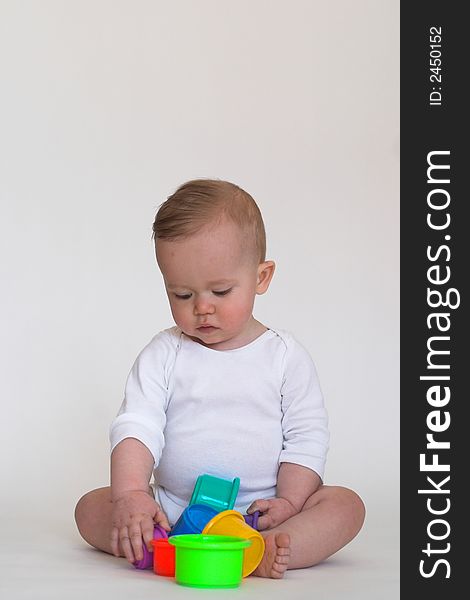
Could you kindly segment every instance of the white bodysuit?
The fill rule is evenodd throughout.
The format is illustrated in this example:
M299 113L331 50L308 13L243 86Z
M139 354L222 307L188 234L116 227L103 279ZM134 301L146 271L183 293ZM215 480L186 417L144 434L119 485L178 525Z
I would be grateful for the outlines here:
M205 473L226 479L240 478L240 487L235 507L242 512L256 499L274 497L279 463L290 462L310 468L323 478L329 438L326 412L314 365L307 351L286 331L269 329L252 342L240 348L222 351L214 350L194 341L175 326L157 334L137 357L126 384L124 401L110 428L111 452L124 438L136 438L148 448L154 457L154 476L156 484L156 497L173 525L189 502L197 477Z

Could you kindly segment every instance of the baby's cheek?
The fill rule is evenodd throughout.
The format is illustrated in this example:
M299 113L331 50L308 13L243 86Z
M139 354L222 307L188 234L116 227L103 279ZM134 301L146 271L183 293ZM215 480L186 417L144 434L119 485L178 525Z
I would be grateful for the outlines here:
M230 311L227 311L227 319L233 324L239 324L244 322L249 319L252 313L252 306L246 303L240 303L232 307Z
M180 308L174 307L173 306L172 311L173 318L176 324L184 331L186 330L191 323L190 318L186 311Z

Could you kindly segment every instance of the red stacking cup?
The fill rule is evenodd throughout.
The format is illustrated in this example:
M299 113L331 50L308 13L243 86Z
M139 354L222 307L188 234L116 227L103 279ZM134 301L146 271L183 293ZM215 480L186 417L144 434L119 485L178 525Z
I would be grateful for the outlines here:
M154 550L153 553L153 569L155 574L165 576L174 577L175 573L175 547L169 543L168 538L163 539L155 539L151 542Z

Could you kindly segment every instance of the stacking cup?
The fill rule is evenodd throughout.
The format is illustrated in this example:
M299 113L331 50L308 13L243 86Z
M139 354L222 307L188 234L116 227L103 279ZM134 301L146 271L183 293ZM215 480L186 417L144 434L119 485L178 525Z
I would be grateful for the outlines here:
M170 532L169 536L187 534L201 534L205 526L218 512L217 510L209 506L202 504L194 504L185 508L184 510Z
M254 571L261 561L264 554L265 546L264 539L261 534L246 523L244 518L238 511L228 510L219 513L210 520L204 528L202 533L206 535L214 535L233 536L245 539L251 541L251 545L245 549L243 563L242 576L245 577Z
M175 574L175 547L169 543L168 537L164 539L160 539L152 540L153 552L153 569L155 574L165 576L173 577Z
M143 558L133 563L137 569L147 569L152 568L154 557L153 553L149 552L145 544L143 544ZM154 526L153 540L166 539L168 535L165 529L158 525Z
M258 525L258 521L260 513L260 511L255 511L254 513L250 514L243 515L245 522L249 525L254 529L259 531Z
M240 480L237 476L232 481L219 478L208 474L198 476L190 501L190 505L197 504L205 504L215 508L218 512L230 509L234 507L240 484Z
M170 545L176 546L176 560L175 579L178 584L192 587L223 588L238 587L242 579L242 570L244 551L250 544L249 540L230 536L197 534L195 535L184 535L172 536L168 541Z

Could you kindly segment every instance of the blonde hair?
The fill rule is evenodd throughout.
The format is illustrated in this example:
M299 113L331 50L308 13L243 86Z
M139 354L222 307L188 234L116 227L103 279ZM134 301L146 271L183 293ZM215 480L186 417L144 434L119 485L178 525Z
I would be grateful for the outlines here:
M266 251L266 237L264 225L261 213L252 196L235 184L223 180L205 179L196 179L187 182L182 185L160 205L153 224L153 239L177 240L186 238L198 232L205 226L211 223L219 221L225 217L238 226L243 233L253 240L253 245L256 249L260 263L265 261Z

